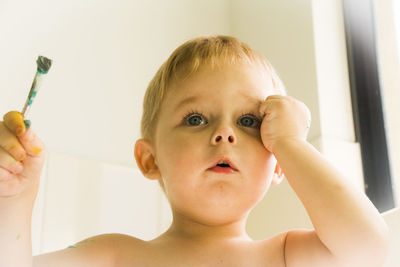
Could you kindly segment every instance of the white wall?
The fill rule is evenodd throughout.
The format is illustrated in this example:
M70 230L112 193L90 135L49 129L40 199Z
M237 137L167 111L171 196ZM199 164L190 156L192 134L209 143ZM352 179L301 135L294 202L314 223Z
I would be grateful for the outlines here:
M388 225L390 230L390 249L388 257L386 263L383 267L396 267L400 266L400 257L399 253L400 245L400 208L396 208L396 209L391 210L384 213L383 214L385 221Z
M34 216L32 226L34 255L64 248L88 237L104 233L122 233L131 235L144 240L153 238L166 229L167 225L162 225L162 221L171 221L170 211L166 208L168 204L158 185L143 177L138 169L112 164L91 159L57 153L48 152L45 170L42 176L39 198L35 204ZM165 212L168 217L162 217Z

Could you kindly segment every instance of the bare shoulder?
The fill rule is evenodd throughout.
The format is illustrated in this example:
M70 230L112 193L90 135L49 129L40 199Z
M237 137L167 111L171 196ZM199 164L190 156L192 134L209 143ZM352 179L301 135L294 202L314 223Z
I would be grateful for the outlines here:
M130 235L115 233L111 233L109 234L100 235L93 238L100 239L104 239L107 246L112 253L113 258L117 259L124 256L126 254L131 254L136 252L140 253L144 248L147 242L145 241Z
M138 261L144 256L144 252L148 251L148 242L132 236L124 234L113 233L95 236L85 240L77 244L77 247L81 247L86 244L92 244L94 250L98 251L100 256L102 254L110 264L108 266L114 267L131 266L136 266L136 261Z
M144 256L149 252L150 248L148 242L130 235L120 234L109 234L108 239L108 246L112 247L113 253L113 258L114 266L122 267L125 266L137 266L138 263L142 262Z
M88 238L68 247L68 248L61 250L38 255L33 258L33 267L48 267L52 266L65 267L69 266L80 267L87 267L91 266L104 267L110 267L119 266L117 264L119 255L125 251L128 247L133 248L138 248L143 241L139 239L126 235L120 234L103 234Z

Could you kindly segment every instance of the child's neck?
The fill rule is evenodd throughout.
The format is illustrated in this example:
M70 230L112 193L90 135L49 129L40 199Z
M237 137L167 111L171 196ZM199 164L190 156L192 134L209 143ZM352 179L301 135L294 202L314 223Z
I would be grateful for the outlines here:
M202 242L203 241L208 243L211 242L219 242L242 241L252 241L252 239L246 234L245 227L247 216L241 220L219 225L206 225L190 219L179 216L174 216L174 219L169 229L160 237L174 240Z

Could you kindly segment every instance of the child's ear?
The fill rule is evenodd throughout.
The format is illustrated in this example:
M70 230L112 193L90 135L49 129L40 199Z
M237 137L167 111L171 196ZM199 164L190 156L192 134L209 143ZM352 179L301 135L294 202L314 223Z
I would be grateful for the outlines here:
M274 184L278 185L279 184L283 181L284 177L283 171L282 170L278 162L276 162L276 166L273 176L273 178L271 183Z
M141 171L143 175L149 179L154 180L161 178L161 174L155 161L154 152L152 145L146 140L144 139L138 139L135 144L134 153L137 164Z

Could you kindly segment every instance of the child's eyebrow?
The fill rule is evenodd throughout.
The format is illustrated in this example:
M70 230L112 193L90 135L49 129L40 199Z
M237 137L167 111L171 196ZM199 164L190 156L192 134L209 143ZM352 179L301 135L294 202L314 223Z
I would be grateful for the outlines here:
M190 103L195 102L201 98L197 96L191 96L189 97L188 97L179 102L176 107L174 111L178 111L179 110L186 105Z
M186 98L185 98L177 104L174 110L175 112L179 110L188 104L195 102L202 99L201 97L197 96L190 96ZM245 100L246 103L249 103L249 105L253 105L257 107L259 107L263 101L264 100L261 100L245 94L242 95L242 96Z

